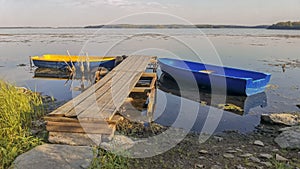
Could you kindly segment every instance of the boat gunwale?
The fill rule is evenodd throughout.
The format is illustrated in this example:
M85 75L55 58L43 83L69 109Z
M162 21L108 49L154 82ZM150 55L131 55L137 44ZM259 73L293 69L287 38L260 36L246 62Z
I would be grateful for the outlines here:
M116 59L116 58L112 56L79 56L71 55L73 56L63 55L50 55L49 59L48 57L47 59L46 55L41 55L43 56L34 56L30 57L33 61L37 61L54 62L87 62L87 61L91 62L95 62L112 61ZM63 57L61 58L59 60L59 57ZM54 56L52 59L51 56ZM86 59L87 58L89 59Z

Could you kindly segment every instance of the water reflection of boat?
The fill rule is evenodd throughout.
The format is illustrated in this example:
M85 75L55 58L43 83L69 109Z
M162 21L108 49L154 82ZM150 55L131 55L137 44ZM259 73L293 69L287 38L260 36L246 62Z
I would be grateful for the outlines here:
M200 85L209 87L212 87L221 91L226 90L231 93L250 96L264 91L270 79L271 75L267 73L246 70L234 68L212 65L205 64L197 62L186 61L182 60L166 58L160 58L158 60L160 67L162 71L171 75L176 79L189 82L196 82Z
M110 70L111 69L115 66L115 57L109 57L89 56L71 56L65 55L45 54L47 55L39 56L35 56L31 57L33 63L36 67L43 68L67 69L69 67L81 67L82 65L86 68L93 69L93 68L104 67Z
M241 96L227 95L226 98L226 103L221 102L219 103L213 103L212 105L211 100L212 96L210 92L206 89L203 89L198 86L197 87L189 85L188 83L179 87L175 80L169 75L165 73L162 73L159 79L158 86L162 91L176 95L182 97L207 105L219 108L241 115L247 114L250 110L251 108L258 107L258 106L263 107L267 106L267 98L265 92L252 95L247 97L245 96Z
M71 89L74 91L83 91L92 84L94 83L95 77L95 72L91 72L87 73L88 72L80 73L82 72L77 73L75 72L71 72L67 70L58 69L50 68L36 68L34 72L34 74L33 78L37 78L45 80L45 79L52 80L66 80L65 85L69 82L71 82L71 84L77 84L77 86L75 86L71 85L70 88Z
M72 77L72 75L70 71L66 70L57 69L51 68L38 68L34 70L34 78L42 78L59 79L68 79Z
M60 79L82 79L82 77L86 78L89 77L93 79L96 71L84 72L83 73L78 71L79 72L71 72L67 70L58 69L52 68L36 68L34 71L34 77L32 78L43 78ZM100 76L102 77L108 73L108 70L102 67L101 67L97 70L101 69Z

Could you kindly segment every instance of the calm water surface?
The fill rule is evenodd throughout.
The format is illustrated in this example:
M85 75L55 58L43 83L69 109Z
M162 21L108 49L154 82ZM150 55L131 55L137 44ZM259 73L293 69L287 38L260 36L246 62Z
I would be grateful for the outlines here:
M72 87L70 82L65 84L66 80L59 80L40 78L34 78L34 70L29 67L29 56L51 53L56 54L66 54L67 49L71 54L106 55L128 55L132 54L153 55L160 57L172 57L240 68L271 73L272 77L270 82L272 86L268 89L263 97L258 99L244 98L240 103L250 103L245 114L236 114L228 111L212 113L215 108L207 106L199 106L199 102L193 99L193 94L182 98L171 92L161 89L157 91L157 102L155 118L157 122L182 128L188 128L186 124L190 121L195 122L191 130L201 131L207 117L221 118L216 131L231 130L238 130L244 132L252 131L260 121L260 114L265 113L299 111L296 105L300 103L300 80L299 76L300 72L300 31L286 30L240 29L98 29L0 29L0 77L20 86L25 86L61 100L69 100L80 93L69 89L79 86L79 82L75 80ZM184 117L178 120L178 111L181 107ZM281 63L287 65L284 73L281 67ZM183 105L198 107L196 111L192 109ZM16 66L25 62L26 66ZM252 101L257 100L260 104Z

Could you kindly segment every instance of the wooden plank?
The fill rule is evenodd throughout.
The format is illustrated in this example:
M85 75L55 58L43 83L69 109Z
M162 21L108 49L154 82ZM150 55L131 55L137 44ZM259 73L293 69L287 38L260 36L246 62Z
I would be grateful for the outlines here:
M106 92L106 91L110 89L113 84L111 79L110 81L105 84L102 88L98 90L92 95L91 95L82 102L78 104L73 106L73 109L72 109L68 112L65 113L65 116L68 117L75 117L83 111L87 109L90 105L92 105L95 101L96 100L102 97Z
M138 60L148 57L150 56L141 56L137 55L133 55L128 57L122 62L126 61L124 62L126 62L134 63L134 67L136 65L138 64L136 64ZM122 64L121 62L121 64L117 66L114 70L119 71L131 71L132 69L132 67L125 64Z
M68 103L68 106L63 107L61 108L64 112L64 116L70 117L74 117L76 116L89 107L92 103L93 102L103 95L103 93L105 93L112 84L106 84L108 83L112 83L109 81L113 80L118 81L123 76L125 72L121 72L114 70L111 72L102 79L97 83L104 83L99 86L95 85L96 89L88 91L83 92L83 93L88 92L89 97L86 95L80 95ZM135 64L131 60L127 60L128 58L127 59L117 66L117 67L121 66L122 67L131 67ZM97 93L96 94L96 97L90 97L93 96L93 92ZM106 76L110 77L108 78L106 78ZM89 89L94 87L92 86ZM83 103L84 101L84 104L80 104ZM110 74L113 73L113 75ZM101 88L105 87L104 88L104 89ZM100 88L97 88L96 87L98 87ZM75 106L76 104L76 108Z
M149 58L145 58L143 62L137 70L139 70L137 74L137 76L135 76L131 82L130 86L131 90L132 90L132 89L136 84L139 80L142 74L145 70L145 69L149 62ZM132 91L128 91L123 95L124 96L119 98L120 101L116 102L118 103L117 108L113 113L112 111L112 114L110 118L111 118L113 114L115 114L122 105L124 101L125 101L127 97L130 93Z
M106 97L110 97L107 95L105 95L109 89L110 88L118 84L114 82L119 82L120 84L120 79L122 79L124 78L124 74L128 74L128 72L118 72L116 71L114 72L118 74L114 76L109 81L95 92L95 96L97 97L91 97L92 95L84 100L84 102L80 102L82 103L76 105L76 107L75 107L68 112L66 113L65 114L66 117L74 117L78 115L85 110L94 103L96 99L97 100L101 98L101 97L105 98ZM133 66L130 64L124 64L120 66Z
M115 86L119 83L124 83L122 84L125 85L123 84L129 79L125 78L124 78L122 79L117 83L113 83L115 84L107 91L104 91L105 94L100 98L97 100L96 104L92 105L93 109L93 111L96 111L99 106L103 107L104 106L113 99L115 93L112 92L116 92L111 90L115 90L114 89L118 91L120 90L119 86ZM132 75L130 74L126 74L123 76L127 77L126 76L130 77ZM96 106L98 107L93 107Z
M111 134L113 131L113 126L110 126L106 124L106 126L102 124L94 125L89 124L91 123L86 123L82 126L77 123L63 123L66 125L59 124L59 122L50 122L53 124L47 124L46 127L47 131L52 132L65 132L78 133L82 133L101 134ZM58 124L55 124L56 123Z
M155 87L155 82L156 84L157 77L155 73L144 73L143 72L142 77L152 77L149 87L134 87L132 90L132 92L145 92L146 90L150 90Z
M112 116L120 107L125 99L129 95L130 91L138 81L142 74L142 73L146 68L148 64L151 57L139 56L131 56L126 59L120 64L111 72L107 75L99 82L69 102L55 111L50 114L52 115L56 115L58 114L64 116L67 114L68 117L76 116L79 110L79 114L86 113L81 117L91 120L89 117L96 118L112 118ZM67 119L71 122L74 122L74 118L73 120ZM127 86L130 90L125 90ZM97 100L97 105L95 105L95 100ZM58 119L61 120L67 120L65 119ZM78 129L72 129L76 131ZM58 120L57 118L53 120ZM127 75L126 77L125 72ZM76 107L73 106L76 105Z
M97 83L89 88L87 90L71 100L62 106L50 113L49 115L58 116L64 116L65 113L70 111L74 106L75 105L79 104L92 94L98 89L102 87L102 86L106 84L106 82L113 78L115 76L119 74L119 72L116 72L114 69L110 72L103 78ZM132 64L134 63L130 62L122 62L116 67L121 66L127 66L127 64L133 65Z
M134 87L131 92L135 92L139 93L137 92L141 93L145 92L147 90L151 90L151 87Z
M155 88L154 87L151 91L150 95L149 96L149 103L147 109L147 116L151 118L150 120L152 121L152 118L154 109L156 92Z
M132 89L141 77L142 73L146 68L150 59L151 58L144 57L138 59L142 59L142 62L135 70L136 73L131 75L132 76L129 80L128 78L126 84L122 83L119 82L120 90L115 93L114 98L118 100L113 100L112 98L108 98L112 100L109 101L109 103L105 102L108 104L102 104L104 105L102 109L100 111L94 108L95 105L90 107L90 108L79 115L79 117L97 117L101 116L105 118L111 118L114 113L118 110L123 103L123 102L127 97L129 95L130 91L131 90L127 91L121 90L129 84L129 88ZM127 70L131 70L130 72L135 72L133 71L132 70L133 68Z
M154 88L157 80L157 75L155 73L154 76L151 82L150 87L153 88Z
M79 122L77 118L70 118L55 116L45 116L44 119L46 121L61 122L71 122L76 123L74 122Z
M143 72L142 77L155 77L156 75L156 73Z
M120 115L114 115L110 120L109 122L115 122L116 123L124 119L124 117Z
M78 115L78 118L55 117L45 117L48 122L46 128L51 133L59 132L72 133L81 133L108 134L113 135L115 128L115 124L120 118L113 116L119 109L144 72L151 58L152 57L137 56L133 56L128 58L107 75L99 82L60 108L52 113L52 115L66 116L70 116L70 117ZM146 74L144 75L153 77L153 75ZM106 119L111 119L108 123Z
M45 116L44 119L46 122L56 122L73 123L101 123L105 124L109 123L110 124L119 122L116 119L111 121L107 121L104 119L100 118L96 119L98 118L82 118L78 120L77 118L62 117L58 116Z
M112 106L110 105L114 104L113 106L117 108L113 110L115 111L109 112L111 113L109 118L111 118L119 109L122 105L124 101L125 101L129 94L130 94L131 90L125 91L126 92L124 95L124 92L119 94L122 96L119 96L119 95L115 97L118 99L113 102L115 103L111 102L110 103L107 107ZM139 80L140 76L136 76L133 81L132 80L131 86L134 86L137 82Z
M87 123L85 122L77 123L79 122L67 122L69 123L63 122L58 122L48 121L47 124L47 126L59 126L66 127L70 126L77 127L96 127L94 128L100 127L98 128L105 127L109 127L110 125L111 124L107 124L109 123L105 121L98 122L94 122L92 123L91 121Z
M82 127L68 126L60 127L62 126L46 126L47 131L52 132L63 132L76 133L99 134L111 134L113 130L114 129L100 128L87 128L83 129Z
M104 97L104 98L99 100L82 113L78 115L78 118L90 117L99 117L108 118L111 116L112 112L114 112L117 107L118 106L114 106L119 102L119 100L127 85L128 84L130 83L130 79L129 82L128 79L124 79L128 82L125 82L125 84L123 84L121 88L117 88L119 89L113 93L115 94L110 93L112 92L110 91L107 92L108 97ZM97 110L98 106L102 106L100 108L100 110ZM126 96L127 97L129 94ZM112 96L113 94L113 98Z
M110 72L110 73L93 86L92 86L79 95L68 102L62 106L58 108L49 114L51 116L64 116L65 113L68 112L74 108L74 105L78 104L82 102L88 97L96 91L99 86L99 88L106 84L106 82L110 80L110 79L118 73L114 72Z

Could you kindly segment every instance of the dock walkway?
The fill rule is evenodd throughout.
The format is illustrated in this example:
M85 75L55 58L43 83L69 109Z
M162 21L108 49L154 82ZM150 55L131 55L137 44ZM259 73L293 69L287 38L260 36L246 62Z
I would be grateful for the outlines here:
M44 120L48 122L46 128L49 132L50 136L59 132L60 138L62 133L72 133L95 134L111 134L115 131L114 125L120 118L120 116L114 116L119 110L130 93L130 92L134 90L135 86L144 73L148 65L156 57L146 56L132 55L134 56L129 56L105 76L97 83L90 87L82 93L46 116Z

